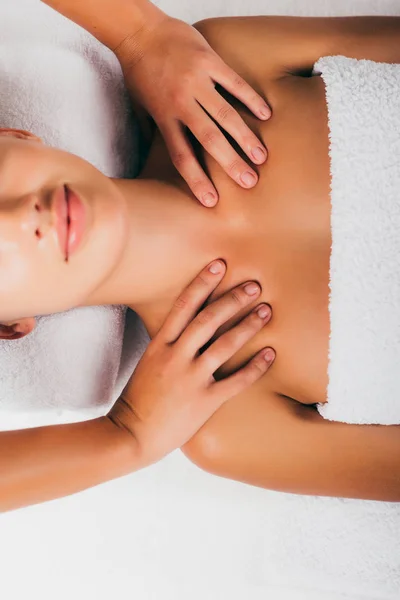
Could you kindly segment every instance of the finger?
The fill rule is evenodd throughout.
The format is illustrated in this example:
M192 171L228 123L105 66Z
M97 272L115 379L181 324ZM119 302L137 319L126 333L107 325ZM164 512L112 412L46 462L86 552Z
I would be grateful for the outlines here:
M237 73L231 69L222 61L219 62L216 70L210 73L212 79L244 104L257 116L263 120L269 119L271 117L272 111L263 98L241 77Z
M261 291L259 285L254 282L249 282L235 288L205 308L195 317L182 334L178 342L183 352L187 355L195 356L199 351L212 337L220 326L222 325L237 313L256 299L259 295Z
M191 111L186 117L185 124L191 131L208 153L218 162L228 175L244 188L252 188L257 182L258 176L254 170L242 159L227 140L223 134L199 104L197 108Z
M210 388L212 400L216 401L219 406L228 400L247 389L267 372L275 358L275 351L271 348L263 348L257 355L238 371L232 375L220 381L211 384Z
M197 360L198 367L205 370L211 375L235 354L239 350L270 321L271 313L269 306L265 304L260 304L252 312L235 327L217 339Z
M226 271L226 266L220 259L209 264L191 283L176 300L165 322L159 331L157 335L164 343L171 343L175 342L193 319L200 308L204 303L208 297L221 281Z
M172 161L175 167L184 179L195 196L204 206L209 207L215 206L218 201L218 194L210 179L208 178L196 157L194 150L186 136L182 124L175 121L173 126L158 125L164 138Z
M247 155L254 163L259 164L264 163L267 157L267 151L262 143L246 124L235 109L212 87L209 94L199 101L203 107L215 120L221 127L231 135Z

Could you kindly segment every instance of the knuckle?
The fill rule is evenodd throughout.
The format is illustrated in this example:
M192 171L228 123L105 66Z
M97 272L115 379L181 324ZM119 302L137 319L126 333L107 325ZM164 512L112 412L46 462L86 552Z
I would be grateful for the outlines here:
M197 59L198 63L198 67L205 71L208 71L214 62L214 59L210 57L210 53L208 49L204 49L202 48L198 50L198 55Z
M235 378L234 384L237 390L237 391L241 391L247 388L252 385L252 384L257 378L253 372L247 368L241 371Z
M195 319L195 321L197 325L202 326L210 324L215 318L215 312L209 309L205 309L199 313Z
M242 381L243 385L250 385L257 380L265 373L265 369L262 364L255 360L252 360L243 370L241 374Z
M251 386L259 377L258 373L252 370L248 369L241 374L240 383L241 389L245 389Z
M246 83L244 79L238 75L236 74L233 80L233 85L237 88L242 88L246 86Z
M259 357L251 361L250 368L254 375L259 376L263 374L264 374L268 367L267 363L263 358Z
M181 85L176 86L176 87L171 94L170 99L172 106L180 110L182 110L185 108L187 101L185 94L186 90L186 84L190 90L190 82L186 73L185 76L182 78Z
M259 146L260 146L260 140L254 135L248 135L250 132L250 134L253 132L243 129L242 148L253 148ZM262 142L261 145L263 145Z
M188 304L188 298L187 296L183 294L176 299L173 306L179 309L184 309Z
M200 288L198 289L204 290L204 288L208 288L210 283L206 275L206 271L204 271L198 275L195 280L194 283L195 288Z
M178 171L179 171L185 167L188 163L190 161L190 157L189 153L182 151L175 151L171 152L171 158L172 162Z
M186 289L175 301L174 305L178 308L184 308L196 301L196 297L197 297L200 291L204 293L205 287L207 292L209 287L209 283L204 273L197 276L195 279Z
M243 165L241 161L237 159L236 159L229 163L229 164L227 168L227 171L229 175L234 177L237 176L243 167Z
M241 290L237 289L230 291L230 297L236 305L241 306L243 305L245 298L245 293Z
M202 190L207 191L207 182L203 180L198 179L194 179L190 184L191 189L195 196L201 196L202 194Z
M242 325L239 325L232 330L226 333L218 340L221 345L221 349L225 352L230 352L231 356L247 342L249 338L248 332L244 329Z
M217 114L217 118L216 120L223 123L228 120L232 119L234 115L234 110L231 106L227 105L223 105L218 109Z
M203 132L200 139L201 143L206 149L214 146L215 143L217 138L217 134L214 130L210 129L208 129Z
M190 86L191 85L198 75L198 65L191 61L190 63L184 71L182 75L182 79L181 90L184 90L188 85Z
M171 346L165 348L164 352L160 354L159 359L162 360L163 368L154 370L154 375L161 377L165 376L168 373L170 373L171 365L175 364L176 358Z
M214 373L220 363L219 364L218 358L215 353L210 352L210 350L209 350L201 356L201 365L202 369L211 375Z

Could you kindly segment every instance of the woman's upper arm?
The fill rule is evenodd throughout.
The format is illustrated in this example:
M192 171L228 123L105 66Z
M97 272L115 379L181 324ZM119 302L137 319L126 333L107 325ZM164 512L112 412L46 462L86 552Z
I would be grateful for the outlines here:
M208 19L194 25L206 38L212 47L237 71L246 71L253 66L259 75L262 70L267 79L275 79L290 73L311 71L315 63L321 56L341 54L354 58L364 58L381 62L400 62L400 17L295 17L262 16L258 17L241 17Z
M266 394L260 381L246 394L238 396L224 405L182 449L195 464L211 473L260 487L293 493L390 501L400 501L400 426L352 425L324 420L315 409L273 394Z

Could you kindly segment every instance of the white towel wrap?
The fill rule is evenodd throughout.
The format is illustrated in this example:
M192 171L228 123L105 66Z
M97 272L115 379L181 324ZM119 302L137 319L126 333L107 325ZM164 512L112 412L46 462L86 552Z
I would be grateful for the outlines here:
M357 60L339 56L321 58L315 65L315 71L321 73L325 83L329 120L331 172L331 217L332 247L330 269L330 312L331 326L329 362L328 404L318 406L319 413L327 419L354 423L400 424L400 65L377 63L367 60Z

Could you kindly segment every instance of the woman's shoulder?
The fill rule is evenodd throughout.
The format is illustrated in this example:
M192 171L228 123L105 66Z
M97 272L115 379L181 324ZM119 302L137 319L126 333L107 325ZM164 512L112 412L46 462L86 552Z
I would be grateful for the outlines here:
M379 62L400 63L400 17L304 17L261 16L257 17L237 17L208 19L195 24L196 29L200 31L214 49L231 66L261 69L267 79L276 79L289 74L311 75L314 63L322 56L341 54L352 58L373 60Z
M275 53L271 52L270 35L271 22L268 17L220 17L202 20L193 26L203 35L210 45L223 59L230 67L240 73L250 83L259 76L261 70L265 79L276 79L283 74L281 60Z

